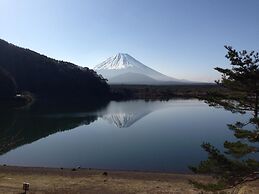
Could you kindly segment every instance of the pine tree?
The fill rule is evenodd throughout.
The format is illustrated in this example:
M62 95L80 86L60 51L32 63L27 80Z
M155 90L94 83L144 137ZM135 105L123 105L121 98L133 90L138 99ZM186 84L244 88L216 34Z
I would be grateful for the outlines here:
M197 186L204 189L213 188L224 189L222 188L232 187L247 181L251 181L259 178L259 161L253 158L253 154L258 152L259 134L258 104L259 86L259 54L254 52L248 52L244 50L239 52L229 46L225 46L227 53L226 58L230 60L231 69L215 68L222 75L221 80L215 82L223 87L223 89L217 92L211 93L206 102L214 106L223 106L224 108L233 112L238 112L243 114L249 112L253 113L252 117L247 123L237 122L234 124L229 124L228 126L233 132L238 141L234 142L225 141L224 146L226 150L222 153L209 143L203 143L202 147L208 154L208 159L200 163L198 167L189 167L193 172L213 175L218 181L215 185L211 184L207 185L195 182L192 182ZM246 159L242 158L246 155Z

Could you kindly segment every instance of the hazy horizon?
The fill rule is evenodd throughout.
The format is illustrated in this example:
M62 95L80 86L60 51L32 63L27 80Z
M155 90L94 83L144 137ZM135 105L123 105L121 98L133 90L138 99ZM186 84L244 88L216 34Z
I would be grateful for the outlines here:
M29 0L0 0L0 23L1 27L0 38L16 45L30 49L53 58L71 62L81 66L92 68L106 59L118 53L127 53L146 65L162 73L175 78L211 82L219 78L219 74L212 69L217 66L226 67L228 63L225 57L226 51L223 45L230 45L239 50L245 49L259 51L259 23L259 1L254 0L246 1L236 0L222 1L214 1L199 0L194 2L190 0L181 1L177 0L156 0L152 1L144 0L79 0L71 1L67 0L61 1L41 0L37 1Z

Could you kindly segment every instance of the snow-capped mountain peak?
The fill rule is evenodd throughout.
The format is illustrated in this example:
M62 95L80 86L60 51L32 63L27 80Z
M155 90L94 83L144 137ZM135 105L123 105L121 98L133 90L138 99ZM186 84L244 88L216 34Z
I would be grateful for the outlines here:
M123 69L132 67L137 66L143 65L138 61L128 54L124 53L119 53L114 56L109 58L100 64L98 65L94 68L97 72L98 70L111 69L109 70L113 69L114 70L119 69Z
M102 75L104 78L108 79L108 83L117 84L161 84L161 82L180 82L182 81L165 75L145 65L134 58L128 54L124 53L119 53L114 56L109 58L100 64L94 67L94 69L97 73Z

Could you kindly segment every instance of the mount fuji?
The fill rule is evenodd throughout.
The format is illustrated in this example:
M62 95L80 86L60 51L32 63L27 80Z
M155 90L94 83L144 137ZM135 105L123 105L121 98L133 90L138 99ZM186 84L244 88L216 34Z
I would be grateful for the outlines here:
M150 85L154 84L156 85L163 84L177 84L190 83L189 81L183 80L178 79L167 76L145 65L134 58L128 54L123 53L119 53L114 56L109 58L100 64L94 67L94 69L97 73L102 75L104 78L108 79L108 84L145 84Z

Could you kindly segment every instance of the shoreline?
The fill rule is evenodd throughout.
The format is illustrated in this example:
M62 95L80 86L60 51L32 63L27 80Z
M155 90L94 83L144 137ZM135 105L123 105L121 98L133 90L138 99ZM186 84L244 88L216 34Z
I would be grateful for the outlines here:
M193 98L202 99L208 97L208 96L210 92L216 92L223 89L218 86L219 85L213 84L194 84L172 85L133 85L113 84L115 85L110 85L111 95L111 100L119 101L128 100L140 99L147 100L167 100L175 98Z
M30 183L30 190L28 193L102 193L178 193L201 193L201 190L193 187L189 182L189 180L194 180L206 183L211 183L214 179L210 176L206 175L184 174L161 172L152 172L130 171L111 170L89 169L84 169L80 168L76 169L62 168L29 167L7 166L0 166L0 193L22 193L22 185L24 181ZM256 193L259 189L259 180L254 182L246 183L235 188L236 192L233 193ZM226 190L225 193L233 192L233 188L232 190ZM211 192L202 192L206 194Z

